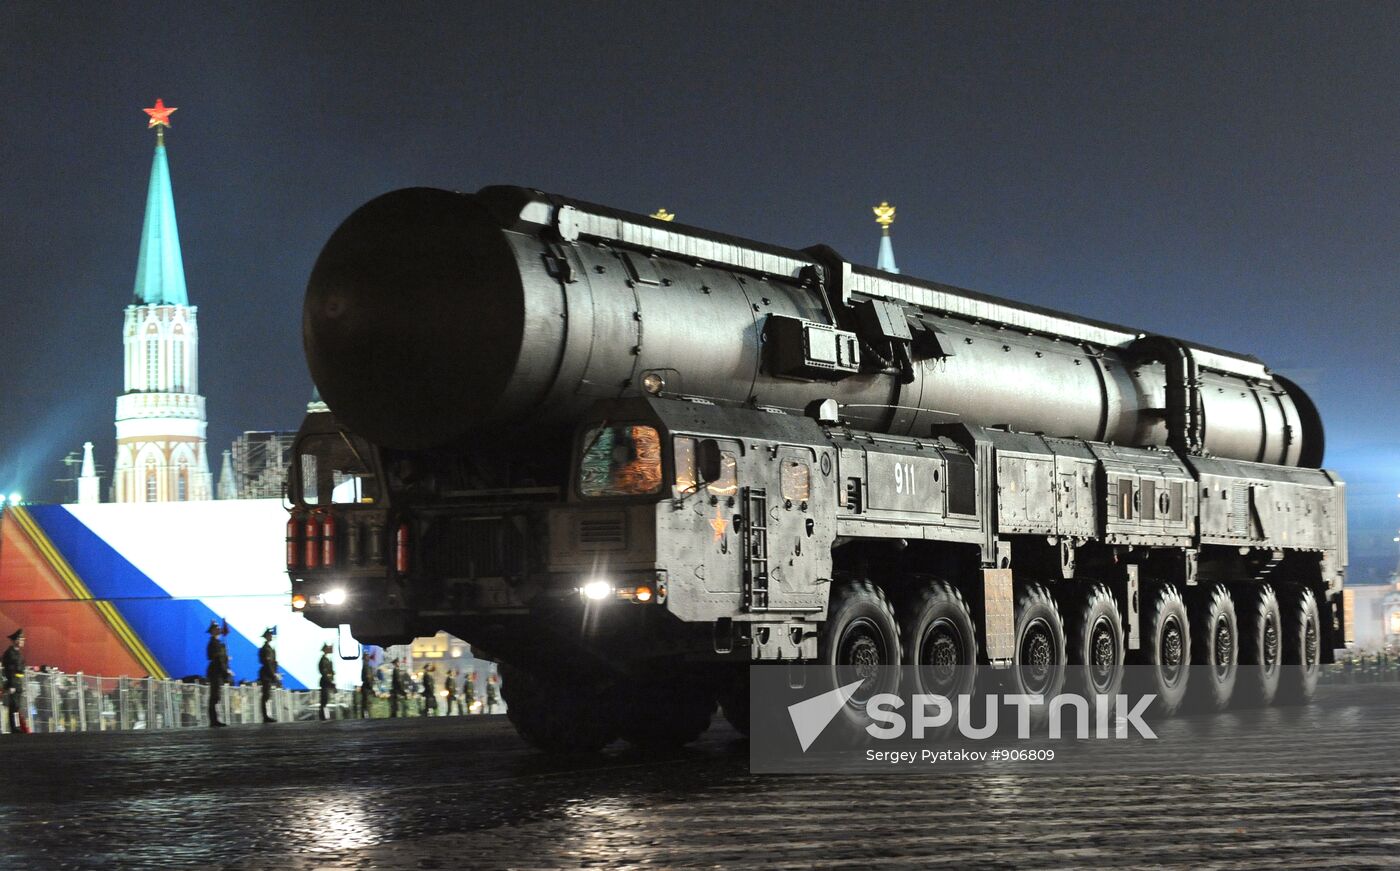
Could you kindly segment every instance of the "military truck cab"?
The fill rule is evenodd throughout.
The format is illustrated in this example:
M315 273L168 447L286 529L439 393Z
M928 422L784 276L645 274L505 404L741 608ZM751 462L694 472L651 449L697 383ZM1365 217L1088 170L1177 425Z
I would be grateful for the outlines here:
M288 481L289 516L286 529L286 566L292 585L291 606L318 625L330 628L350 622L348 615L353 612L356 636L366 642L401 635L405 626L400 580L407 574L411 557L407 525L393 522L382 451L341 427L329 411L307 415L295 441Z
M604 403L578 431L567 504L550 513L548 567L554 578L571 578L583 598L601 609L625 601L664 610L681 622L706 628L686 652L693 658L736 655L746 660L814 658L816 622L825 611L835 535L834 454L816 422L804 417L683 400L649 398Z

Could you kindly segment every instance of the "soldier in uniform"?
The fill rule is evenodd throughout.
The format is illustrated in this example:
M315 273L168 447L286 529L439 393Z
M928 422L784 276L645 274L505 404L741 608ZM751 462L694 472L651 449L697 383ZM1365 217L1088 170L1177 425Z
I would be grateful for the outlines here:
M472 708L475 703L475 672L467 672L463 674L462 685L462 697L465 714L472 714Z
M360 718L366 718L370 717L370 706L374 693L375 670L371 663L369 655L366 651L362 655L361 682L359 690L360 708Z
M224 632L218 621L211 621L207 631L210 637L206 650L208 661L206 676L209 684L208 717L210 727L225 727L225 723L218 719L218 706L221 700L223 685L232 683L232 676L229 669L228 652L225 644L220 637Z
M276 722L269 710L273 688L278 684L277 663L276 652L271 643L272 639L275 635L275 628L269 627L263 633L264 642L259 651L259 661L260 665L258 678L261 694L261 705L264 723L271 723Z
M390 699L390 717L398 718L400 705L405 699L407 694L405 677L398 660L394 660L391 678Z
M26 705L24 690L25 666L22 650L25 643L24 629L20 628L8 636L11 642L0 660L0 671L3 675L6 708L9 719L9 726L12 734L19 734L24 731L24 724L21 712Z
M445 709L444 716L452 716L455 706L460 714L460 704L457 693L458 691L456 673L452 668L447 670L444 680L444 686L446 693Z
M423 717L436 715L437 705L435 679L435 665L429 662L424 668L422 677Z
M327 643L321 647L322 654L318 666L320 678L319 685L320 691L318 719L323 720L328 719L327 709L330 702L330 698L335 685L335 676L334 667L329 655L333 649L333 644Z
M494 709L498 702L498 676L493 673L488 678L486 688L485 713L495 713Z

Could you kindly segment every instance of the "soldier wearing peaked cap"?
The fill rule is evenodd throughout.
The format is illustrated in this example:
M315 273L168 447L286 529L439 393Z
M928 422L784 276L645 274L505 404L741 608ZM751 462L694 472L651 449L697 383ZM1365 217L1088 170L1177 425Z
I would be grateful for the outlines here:
M474 671L463 673L461 685L462 699L463 710L465 714L470 715L475 704L475 685L476 675Z
M391 678L390 697L390 716L395 718L399 716L400 704L406 705L407 687L405 676L397 659L391 663L393 667Z
M483 713L494 713L499 700L498 687L499 678L497 674L493 673L488 677L485 689L485 703Z
M320 692L319 719L324 720L328 719L327 709L330 702L330 697L335 685L335 676L334 667L330 657L333 647L332 643L324 643L321 649L322 655L318 664L320 679L319 686Z
M276 651L272 646L271 642L276 633L274 628L270 627L263 632L264 643L259 651L259 661L260 665L258 679L260 688L261 704L264 723L276 722L270 713L269 707L271 702L272 690L279 682L277 667Z
M223 686L232 682L227 649L221 638L223 630L218 621L211 621L207 631L210 637L206 650L208 661L206 676L209 685L208 718L210 727L222 727L227 725L218 718L218 706L221 700Z
M448 669L444 678L444 689L446 694L444 710L444 716L453 716L454 706L460 715L461 711L458 695L458 684L456 671L452 669Z
M424 667L422 678L423 712L424 717L437 715L437 705L435 675L435 666L431 662Z
M23 730L23 721L21 713L25 706L24 684L25 666L22 650L25 642L24 630L20 628L8 636L11 642L0 660L0 673L3 677L5 701L11 734L20 734Z

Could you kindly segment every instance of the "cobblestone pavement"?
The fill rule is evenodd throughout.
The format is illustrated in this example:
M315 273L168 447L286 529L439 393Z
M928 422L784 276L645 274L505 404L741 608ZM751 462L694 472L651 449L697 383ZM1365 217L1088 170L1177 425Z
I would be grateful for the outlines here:
M860 867L1184 866L1193 868L1394 867L1400 863L1400 687L1325 687L1307 721L1265 716L1252 722L1282 753L1277 774L1205 776L1171 773L1062 776L1001 770L937 776L754 776L748 772L748 743L720 722L695 746L683 752L650 757L617 745L597 758L567 761L543 757L521 744L503 717L278 724L214 731L49 735L11 738L0 745L0 869L211 867L238 869L367 869L624 867ZM1336 775L1289 774L1289 753L1336 758ZM1379 695L1364 732L1347 728L1360 702ZM1353 752L1391 765L1347 766ZM1232 723L1224 714L1215 729L1193 731L1207 741Z

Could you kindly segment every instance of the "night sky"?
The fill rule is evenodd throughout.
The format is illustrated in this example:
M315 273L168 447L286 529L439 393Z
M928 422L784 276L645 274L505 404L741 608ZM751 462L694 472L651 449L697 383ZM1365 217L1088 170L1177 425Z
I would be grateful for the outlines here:
M797 248L824 241L854 260L874 263L879 235L869 206L887 198L900 208L893 241L903 272L1253 354L1309 389L1328 426L1328 463L1351 481L1353 577L1374 577L1393 569L1400 512L1400 292L1400 3L1263 4L885 3L114 4L6 2L0 9L0 107L5 159L0 179L0 253L4 362L0 366L0 490L63 500L61 457L91 439L103 469L112 467L114 399L121 389L121 311L130 301L154 138L141 109L160 97L177 109L167 140L191 303L199 306L202 393L207 397L212 458L243 429L296 429L311 388L299 341L301 293L322 242L356 206L385 190L418 184L470 190L492 183L522 184L643 212L666 206L685 222Z

